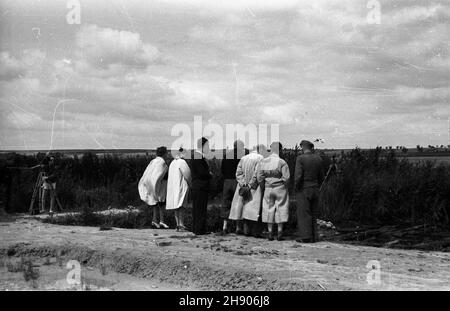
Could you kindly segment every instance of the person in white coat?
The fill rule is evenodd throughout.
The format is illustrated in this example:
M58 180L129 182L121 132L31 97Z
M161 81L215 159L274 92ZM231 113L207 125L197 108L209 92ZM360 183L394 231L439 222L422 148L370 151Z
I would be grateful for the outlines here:
M229 219L239 221L244 220L244 234L248 236L251 234L250 229L251 227L255 228L255 226L250 226L250 224L254 224L257 222L260 215L260 211L262 196L262 190L258 183L256 174L257 170L257 166L264 157L260 154L265 151L265 146L261 145L258 145L248 154L241 158L236 170L236 179L238 184L232 201ZM243 191L242 187L247 187L246 191Z
M269 235L269 240L273 240L273 235L272 231L274 222L278 227L277 240L283 240L283 224L288 221L289 211L289 196L288 189L290 174L288 165L279 155L282 149L282 145L278 142L275 142L270 145L271 153L269 157L262 159L257 168L257 179L260 184L264 182L264 191L262 209L262 222L267 223Z
M168 170L168 167L165 161L167 156L167 147L159 147L156 151L156 158L150 162L139 182L138 189L141 200L148 204L153 212L152 227L159 229L162 228L166 229L170 228L164 223L164 204L166 200L167 183L166 174ZM157 220L159 215L159 221Z
M187 231L186 227L184 225L184 210L187 204L188 193L191 182L191 174L190 169L184 158L184 152L181 147L175 156L169 167L168 174L168 182L166 202L166 210L174 210L177 231Z

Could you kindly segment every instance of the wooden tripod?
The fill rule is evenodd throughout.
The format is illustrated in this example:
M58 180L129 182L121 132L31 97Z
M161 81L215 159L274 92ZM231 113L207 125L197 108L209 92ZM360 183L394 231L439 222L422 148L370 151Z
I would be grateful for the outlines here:
M321 186L320 184L319 192L320 192L327 181L332 170L335 167L334 164L331 164L329 167L324 179L322 182Z

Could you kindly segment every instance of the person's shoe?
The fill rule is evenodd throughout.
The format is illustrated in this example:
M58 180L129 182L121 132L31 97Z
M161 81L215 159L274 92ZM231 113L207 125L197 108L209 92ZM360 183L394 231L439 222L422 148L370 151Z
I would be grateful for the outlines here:
M278 233L277 236L277 241L281 241L284 240L282 233Z
M165 229L169 229L169 226L163 222L160 222L159 224L160 228Z
M155 222L154 223L153 220L151 224L152 228L159 229L160 229L160 225Z
M181 226L177 226L177 231L182 232L186 232L189 230L183 225L179 225Z
M269 241L273 241L274 239L273 234L274 233L270 232L268 234L268 239Z
M228 232L225 228L224 230L222 230L216 233L217 236L224 236L228 234Z
M237 234L235 235L243 235L243 231L241 229L237 229L235 233Z

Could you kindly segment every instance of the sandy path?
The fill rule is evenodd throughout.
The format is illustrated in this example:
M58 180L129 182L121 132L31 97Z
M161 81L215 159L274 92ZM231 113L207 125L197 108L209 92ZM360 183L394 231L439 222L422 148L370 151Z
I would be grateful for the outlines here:
M178 233L173 230L133 229L124 229L114 228L108 231L101 231L95 227L61 226L46 224L29 217L20 217L12 221L0 222L0 247L3 257L36 256L61 257L65 260L78 259L84 266L97 267L101 265L107 266L109 271L120 274L125 273L141 280L173 284L173 288L207 289L230 289L333 290L404 290L450 290L450 253L387 249L323 242L312 244L300 244L294 241L271 242L266 240L230 235L226 237L218 237L211 235L196 237L190 233ZM381 266L380 283L370 285L367 281L367 274L369 270L366 266L370 260L378 260ZM127 286L132 287L132 279Z

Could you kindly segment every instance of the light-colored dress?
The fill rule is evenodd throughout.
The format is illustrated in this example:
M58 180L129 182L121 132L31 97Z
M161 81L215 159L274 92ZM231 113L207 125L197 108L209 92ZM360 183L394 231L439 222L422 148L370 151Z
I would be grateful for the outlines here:
M168 174L168 182L166 202L166 209L169 210L173 209L177 209L181 207L186 207L188 195L189 185L191 181L191 174L190 169L188 165L184 159L180 157L176 157L171 163L169 167Z
M260 188L256 179L256 168L258 164L264 157L255 151L242 157L237 167L236 174L236 179L238 183L232 202L229 219L236 220L240 220L244 219L248 220L257 221L259 216L262 193ZM239 195L239 190L243 185L247 185L251 187L249 199L245 200L242 196Z
M149 164L140 180L138 185L138 189L141 200L145 202L149 205L155 205L159 202L165 202L166 199L167 181L163 179L168 169L167 165L162 157L155 157Z
M274 153L268 157L263 159L259 164L257 168L257 179L259 183L264 182L265 186L262 207L262 222L267 223L283 223L288 221L289 211L289 199L288 186L290 175L289 168L286 162Z

